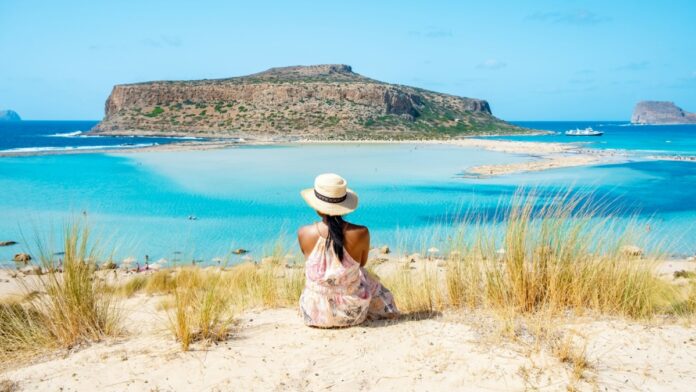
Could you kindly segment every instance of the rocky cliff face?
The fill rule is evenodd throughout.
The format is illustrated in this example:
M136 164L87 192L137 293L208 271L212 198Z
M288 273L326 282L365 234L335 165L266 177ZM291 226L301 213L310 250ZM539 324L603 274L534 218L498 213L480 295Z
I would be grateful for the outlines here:
M696 113L690 113L686 112L677 106L672 102L662 101L641 101L636 106L632 115L631 122L635 124L696 124Z
M439 138L467 134L508 133L525 131L492 116L487 101L437 93L411 87L384 83L367 78L353 72L349 65L316 65L275 68L248 76L214 80L184 81L161 81L115 86L106 103L106 116L92 132L108 134L141 134L179 136L297 137L329 139L374 139L422 137Z
M2 122L21 121L21 119L19 115L15 111L9 110L0 110L0 121Z

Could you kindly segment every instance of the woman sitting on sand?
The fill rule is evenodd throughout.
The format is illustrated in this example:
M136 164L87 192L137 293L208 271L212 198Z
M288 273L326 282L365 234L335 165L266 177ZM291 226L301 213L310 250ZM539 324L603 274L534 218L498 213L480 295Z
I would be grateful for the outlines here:
M300 307L306 324L315 327L340 327L358 325L366 319L393 318L397 316L398 312L391 293L373 276L364 269L370 247L370 238L368 228L343 221L343 216L357 209L358 197L352 190L348 189L346 180L335 174L323 174L316 177L314 187L301 192L303 199L318 213L322 220L313 224L302 227L298 232L298 238L301 249L306 258L305 272L306 276L306 284L300 300Z

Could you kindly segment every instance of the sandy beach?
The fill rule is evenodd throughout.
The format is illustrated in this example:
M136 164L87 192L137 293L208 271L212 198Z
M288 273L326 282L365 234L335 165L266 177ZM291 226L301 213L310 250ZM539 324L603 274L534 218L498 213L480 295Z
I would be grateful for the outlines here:
M333 390L341 391L492 390L565 390L572 380L571 369L551 354L523 342L507 342L486 331L487 318L474 314L449 314L425 320L384 323L374 322L350 329L322 330L305 327L294 308L247 312L239 318L238 330L230 340L210 347L198 347L189 352L181 352L167 334L156 327L134 332L134 337L102 342L64 356L7 372L1 377L18 382L20 390L107 391L171 391L278 390L310 391ZM690 328L678 325L643 325L617 320L575 320L562 327L571 335L587 344L586 353L592 366L585 376L587 380L576 384L580 390L593 390L599 386L615 391L656 390L688 390L696 380L696 333ZM130 305L138 310L130 315L133 325L149 325L161 318L153 308L156 298L131 299Z
M475 148L508 153L529 155L535 158L531 161L518 163L494 165L484 165L472 167L467 170L468 174L479 176L496 176L521 172L538 171L559 168L581 166L617 161L616 155L593 149L582 149L582 144L570 143L550 143L509 141L485 139L463 139L452 143L456 145L469 148Z
M467 169L465 174L479 177L503 175L531 171L540 171L559 168L592 165L603 163L620 162L625 160L625 154L621 152L585 148L582 143L557 143L514 141L480 138L467 138L453 140L391 141L387 143L423 144L444 144L483 150L530 156L532 160L526 162L475 166ZM304 140L299 143L310 144L370 143L386 143L382 141L361 141L355 142L322 140L318 141Z
M165 296L138 294L121 302L126 330L118 337L39 358L29 364L13 364L0 375L0 381L18 390L107 391L222 391L227 390L360 391L473 390L601 390L622 391L645 390L687 390L696 380L696 331L685 321L662 319L643 322L598 316L572 317L554 320L553 332L581 348L588 363L580 375L554 348L539 342L523 328L510 337L504 334L496 317L484 311L455 310L422 317L406 316L395 321L370 321L358 327L339 329L313 329L305 326L296 308L252 309L237 315L233 332L227 340L209 345L195 344L189 352L182 352L167 329L166 314L159 306ZM660 275L670 280L676 270L696 270L694 261L672 260L660 266ZM3 271L0 286L3 296L17 291L17 278ZM379 274L400 266L396 257L376 266Z

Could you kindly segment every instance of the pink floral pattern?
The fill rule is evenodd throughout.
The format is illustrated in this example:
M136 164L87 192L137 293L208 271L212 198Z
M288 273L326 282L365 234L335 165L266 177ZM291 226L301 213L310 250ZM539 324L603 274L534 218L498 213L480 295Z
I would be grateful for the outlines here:
M305 287L300 299L300 309L307 325L318 327L339 327L357 325L363 322L368 318L375 319L393 317L398 313L392 294L381 284L377 278L371 275L344 250L344 259L340 261L331 247L327 249L324 239L320 238L312 252L308 257L305 265L306 281Z

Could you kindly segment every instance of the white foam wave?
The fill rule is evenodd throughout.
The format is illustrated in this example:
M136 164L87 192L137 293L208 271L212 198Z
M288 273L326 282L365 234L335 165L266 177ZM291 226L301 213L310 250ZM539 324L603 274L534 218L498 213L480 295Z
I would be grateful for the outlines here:
M74 137L79 136L84 132L82 131L72 131L74 132L58 133L50 135L46 135L49 137Z
M158 145L158 143L142 143L138 144L105 145L91 146L75 146L53 147L26 147L0 150L0 153L16 153L49 152L64 151L87 150L98 150L121 149L125 149L147 147Z

